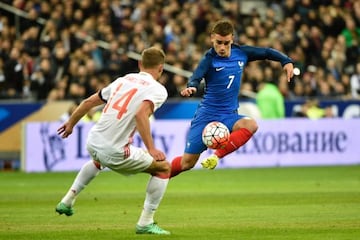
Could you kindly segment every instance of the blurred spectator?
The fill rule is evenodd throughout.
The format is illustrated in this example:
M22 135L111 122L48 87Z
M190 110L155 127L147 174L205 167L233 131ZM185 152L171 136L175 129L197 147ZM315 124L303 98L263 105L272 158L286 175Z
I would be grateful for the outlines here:
M327 8L323 6L322 5L319 9L319 15L322 17L320 18L321 22L320 25L323 32L325 36L336 37L339 35L344 27L345 23L344 21L337 11L334 7L330 6Z
M45 58L41 60L39 65L37 69L32 73L30 77L31 81L31 90L36 100L44 100L47 98L48 94L54 86L54 76L51 70L51 63L50 59L46 58Z
M53 63L52 70L52 71L54 75L54 81L56 82L60 81L63 77L68 71L70 60L69 56L66 50L63 46L62 44L57 44L53 50L53 54L51 54L51 59Z
M304 85L302 81L296 77L293 79L294 85L293 89L290 93L289 99L293 100L296 99L300 99L304 98Z
M285 117L285 104L283 95L281 93L277 87L273 82L270 81L265 83L260 84L258 93L256 97L256 102L259 110L260 110L262 120L263 119L280 119Z
M158 45L166 49L167 63L189 71L193 70L203 52L211 46L207 38L209 25L223 17L236 21L235 43L273 47L291 56L301 72L293 86L281 81L276 83L285 99L291 98L332 97L346 99L350 97L350 76L355 73L355 66L360 60L359 38L360 16L360 2L352 0L343 1L337 0L314 1L304 0L266 1L267 8L260 12L256 7L247 15L240 11L239 1L220 1L204 0L198 1L180 0L162 1L95 0L73 1L5 1L28 14L28 19L20 17L20 28L16 28L14 18L11 13L0 9L0 57L3 62L4 79L0 84L2 97L17 98L28 98L29 83L32 83L34 98L40 97L34 85L39 83L38 72L42 61L50 61L51 88L43 88L40 98L57 100L72 98L81 98L94 91L94 75L105 74L112 78L137 70L137 61L128 51L139 53L150 45ZM268 79L270 71L273 79L279 79L281 71L277 65L252 63L243 75L243 82L247 84L256 92L261 84ZM176 89L187 77L165 72L164 76L170 97L177 97ZM39 17L45 19L45 23L40 25ZM19 57L12 53L16 47ZM17 69L9 68L16 62ZM28 80L32 74L36 81ZM335 83L328 74L335 76Z
M5 62L4 66L5 86L5 96L9 98L21 98L22 96L22 92L24 80L24 68L23 64L21 60L21 53L19 49L15 47L11 49L11 51L9 57Z
M78 107L79 103L80 102L74 101L69 107L67 111L61 115L59 120L62 122L63 122L67 121L76 108Z
M81 122L96 122L100 118L102 109L95 107L97 108L92 108L85 116L80 119ZM62 122L63 122L67 121L76 108L80 103L79 101L74 101L69 107L67 111L61 115L59 120Z
M328 99L332 97L331 87L327 79L319 79L318 82L318 91L317 95L324 99ZM330 76L329 74L328 76Z
M313 66L314 65L309 65L306 72L302 75L302 80L304 84L305 88L305 96L312 97L316 96L317 94L318 88L318 84L316 76L317 67Z
M343 85L344 91L344 95L339 97L343 98L344 100L348 100L352 98L351 92L351 88L350 75L346 74L342 74L341 79L341 85Z
M36 9L32 6L31 7L32 2L27 2L29 3L24 6L24 11L28 12L27 13L28 19L20 18L20 25L19 23L20 28L20 32L24 32L30 28L33 27L40 28L41 26L37 21L37 17L38 19L39 15Z
M353 10L352 15L355 21L357 27L358 26L359 28L360 24L360 2L358 1L353 1Z
M356 65L356 68L354 74L351 75L350 82L351 90L351 94L354 99L360 99L360 63L359 61Z
M360 27L356 26L355 21L352 17L352 16L349 15L345 17L345 20L346 26L341 33L345 38L346 42L346 46L349 48L354 47L359 47L360 41Z
M0 57L0 99L2 99L5 94L5 75L4 66L4 62Z
M346 26L341 33L345 38L346 47L346 51L347 63L349 64L354 63L359 61L360 49L360 26L356 26L355 21L350 15L346 15L345 20Z
M24 42L24 48L26 51L31 57L35 57L39 55L39 47L40 43L39 38L39 27L34 26L29 28L28 28L24 33L22 37Z
M185 77L178 75L176 75L173 77L173 81L175 86L175 90L178 97L180 97L180 94L179 94L182 90L186 88L187 84L187 79Z
M334 114L332 109L331 106L328 106L323 108L319 106L319 102L314 99L306 101L304 104L303 103L300 107L294 114L294 117L304 117L315 120L317 119L324 118L330 118L334 117Z
M104 71L109 74L112 78L116 78L114 77L119 76L119 69L121 69L123 64L121 54L118 50L120 48L119 43L117 40L112 40L109 44L109 48L104 50L103 52L104 66Z

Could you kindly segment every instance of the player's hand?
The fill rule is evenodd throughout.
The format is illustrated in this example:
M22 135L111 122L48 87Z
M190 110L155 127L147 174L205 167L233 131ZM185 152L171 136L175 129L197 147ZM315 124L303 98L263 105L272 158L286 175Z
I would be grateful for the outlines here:
M166 155L161 151L157 149L151 149L150 151L149 149L149 154L153 157L155 161L164 161L166 159Z
M57 130L57 134L60 135L61 135L62 138L66 138L71 134L73 130L73 126L71 125L67 122L65 123Z
M185 97L189 97L196 93L197 91L198 90L194 87L188 87L184 89L180 92L181 95Z
M287 64L283 66L283 68L287 75L287 81L290 82L292 77L293 77L294 73L294 67L292 63L287 63Z

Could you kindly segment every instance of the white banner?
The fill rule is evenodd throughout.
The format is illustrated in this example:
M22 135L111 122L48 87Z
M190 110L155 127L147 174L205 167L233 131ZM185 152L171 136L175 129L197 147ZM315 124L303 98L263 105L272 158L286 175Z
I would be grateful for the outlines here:
M258 121L259 130L248 143L236 151L230 154L221 160L217 168L260 167L287 166L332 165L360 164L360 119L323 119L314 121L307 119L285 119L283 120L266 120ZM66 139L60 138L56 132L61 122L34 122L25 124L23 130L22 159L22 169L27 172L62 171L72 171L79 170L84 163L90 159L85 146L88 131L93 123L81 123L76 126L71 136ZM156 146L165 152L170 162L176 156L181 155L184 149L186 135L189 128L190 120L155 120L152 124L152 133ZM140 138L137 134L134 139L134 146L143 146ZM208 150L201 155L201 159L209 155L213 150ZM200 167L199 161L195 168Z

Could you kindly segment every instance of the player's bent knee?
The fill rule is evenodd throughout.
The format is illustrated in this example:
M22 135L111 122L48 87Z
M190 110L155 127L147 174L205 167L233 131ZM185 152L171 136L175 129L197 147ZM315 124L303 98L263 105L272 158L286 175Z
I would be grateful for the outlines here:
M252 126L252 132L253 134L257 131L259 127L256 121L253 121Z
M244 128L248 129L253 135L258 129L258 125L257 123L254 119L248 118L245 118L241 119L238 123L237 121L238 126L237 124L237 129Z
M144 171L147 172L151 174L156 176L161 175L168 176L169 178L171 171L171 166L169 162L165 161L153 161L153 162L149 167L149 168Z
M165 179L170 178L171 170L171 166L168 161L164 161L162 162L158 162L159 164L159 166L153 175L158 177L161 178Z
M159 171L164 172L169 172L169 174L171 170L171 166L169 162L165 161L164 161L162 162L161 163L161 170Z

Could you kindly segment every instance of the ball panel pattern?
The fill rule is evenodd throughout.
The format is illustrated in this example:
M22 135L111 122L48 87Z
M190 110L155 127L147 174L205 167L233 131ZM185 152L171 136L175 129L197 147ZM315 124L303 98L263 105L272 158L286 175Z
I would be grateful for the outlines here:
M215 149L223 148L228 143L230 135L230 131L229 130L223 123L219 122L209 122L203 130L202 134L202 138L203 142L208 148Z

